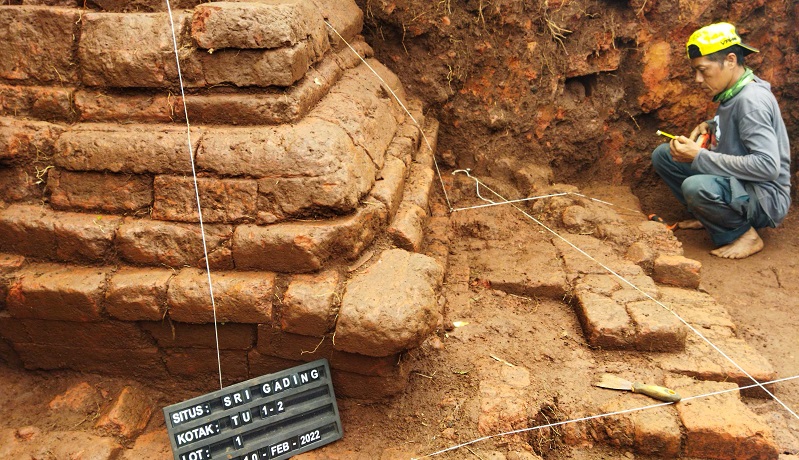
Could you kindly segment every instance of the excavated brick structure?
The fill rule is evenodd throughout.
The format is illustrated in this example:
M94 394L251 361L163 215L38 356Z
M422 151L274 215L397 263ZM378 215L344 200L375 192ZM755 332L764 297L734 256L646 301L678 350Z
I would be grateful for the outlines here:
M360 34L363 16L354 1L286 0L263 2L175 2L172 6L191 130L187 132L166 2L97 0L91 1L12 1L0 9L0 133L0 359L31 369L71 369L185 384L190 388L212 389L218 380L213 316L189 152L189 138L194 156L218 323L222 374L228 384L323 357L329 358L338 394L374 399L404 390L409 374L401 355L429 338L441 321L439 296L444 270L438 261L422 254L424 220L428 218L437 122L423 117L420 103L407 100L398 78L373 58ZM355 52L324 23L328 20L404 102L414 116L410 118Z

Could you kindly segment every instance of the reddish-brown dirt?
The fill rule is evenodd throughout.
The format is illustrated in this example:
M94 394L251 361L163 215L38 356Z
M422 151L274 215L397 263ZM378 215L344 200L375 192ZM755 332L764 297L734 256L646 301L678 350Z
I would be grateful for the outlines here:
M339 403L345 438L323 450L304 455L311 459L378 459L419 457L485 436L478 431L483 391L494 376L530 381L521 396L499 392L497 399L507 398L509 411L523 406L523 420L508 426L500 424L488 432L499 432L601 413L602 406L618 395L614 392L595 388L589 384L603 370L658 375L649 354L597 350L587 346L573 309L564 302L507 294L474 280L459 291L454 284L447 285L446 329L406 357L412 370L407 391L389 400L376 402L341 399ZM709 241L702 231L680 231L676 234L684 244L686 255L704 263L702 287L729 309L741 335L771 362L780 377L799 375L796 307L798 263L794 255L799 245L799 218L794 211L783 227L763 232L767 248L761 253L741 261L721 260L708 255ZM5 368L0 373L0 428L18 428L31 425L46 431L80 431L103 434L94 426L104 407L126 383L144 389L153 398L155 411L146 430L165 430L159 408L197 395L161 381L158 385L69 372L27 372ZM548 459L582 459L649 458L632 452L631 448L601 443L603 421L589 424L581 423L482 441L431 458L529 458L533 449ZM773 401L745 399L746 404L770 424L782 453L799 454L799 423ZM49 409L48 402L81 382L88 382L105 397L78 411ZM481 228L483 236L514 229L520 234L541 232L537 225L510 208L491 212L497 228ZM481 249L452 235L450 254L450 283L471 279L468 270L469 252ZM779 384L777 394L789 407L799 407L799 381ZM636 406L652 404L646 397L631 395ZM586 192L598 197L610 199L600 186ZM487 223L485 216L474 215L475 225ZM520 263L510 256L501 263L512 265ZM529 370L529 376L515 374L520 367ZM133 448L133 442L119 438L122 443ZM668 205L666 199L652 206ZM662 212L670 218L678 213Z
M381 61L386 63L442 124L438 155L443 166L475 168L480 174L511 182L528 192L517 169L524 164L552 167L555 180L597 187L623 183L632 187L647 212L656 212L672 222L682 216L666 189L654 177L647 156L657 141L652 133L660 127L686 132L712 108L697 94L681 94L665 88L643 109L639 97L649 91L643 76L639 44L651 43L654 37L677 43L671 54L681 57L681 43L693 27L730 15L765 51L752 62L767 74L782 102L794 104L797 97L794 25L798 5L790 1L758 2L712 1L700 11L684 2L645 1L500 1L358 0L367 15L367 36ZM468 288L466 300L448 307L445 323L469 323L440 334L406 357L413 369L407 391L387 401L365 403L346 399L338 401L346 437L317 458L366 459L420 457L482 436L477 430L480 383L489 376L512 371L511 363L531 371L526 400L529 421L544 424L577 413L591 414L612 396L589 385L595 370L610 364L618 371L649 368L647 356L590 350L571 307L561 302L510 295L476 283ZM677 231L687 256L703 262L701 287L729 309L740 335L770 361L781 378L799 374L799 318L795 312L799 306L799 213L794 208L781 228L763 231L766 248L759 254L741 261L720 260L709 255L710 242L702 231ZM163 430L164 421L156 409L197 395L190 391L165 384L155 385L71 372L27 372L4 366L0 370L0 428L38 427L43 430L99 432L94 426L103 406L126 384L131 383L148 391L156 408L147 430ZM486 440L432 458L523 458L531 447L549 459L643 458L622 447L594 444L579 426ZM799 455L799 422L773 402L746 398L746 404L771 424L782 452ZM94 408L76 412L50 410L47 403L82 381L104 391ZM539 232L535 225L509 210L494 224L526 232ZM449 271L463 270L469 247L452 237ZM799 409L799 380L779 385L776 393L788 406ZM799 145L799 109L786 105L785 116L795 145ZM690 83L689 69L676 59L671 77ZM580 62L592 62L588 69L579 68ZM772 28L773 18L785 20Z

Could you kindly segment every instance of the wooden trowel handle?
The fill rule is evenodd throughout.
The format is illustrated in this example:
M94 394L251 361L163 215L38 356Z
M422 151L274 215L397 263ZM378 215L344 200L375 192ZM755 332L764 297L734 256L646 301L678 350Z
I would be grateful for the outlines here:
M642 384L636 382L632 384L632 390L634 393L638 393L646 395L658 400L666 402L677 402L681 400L681 396L673 390L658 385Z

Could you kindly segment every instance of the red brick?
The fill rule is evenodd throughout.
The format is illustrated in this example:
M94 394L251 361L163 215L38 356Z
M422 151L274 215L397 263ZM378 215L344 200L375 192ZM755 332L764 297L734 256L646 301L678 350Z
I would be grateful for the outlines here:
M413 163L413 157L416 152L413 144L413 140L407 137L401 135L399 129L396 135L387 149L386 155L401 160L409 168ZM403 182L403 190L404 188L404 180Z
M410 371L407 366L400 366L400 371L399 375L391 377L368 376L347 372L340 370L331 370L333 385L337 396L344 396L369 401L376 401L395 395L404 391L408 383L408 378Z
M79 11L75 9L54 8L34 6L16 6L0 8L0 42L5 44L0 50L0 78L30 83L47 82L63 85L77 81L77 69L73 48L75 40L79 36L78 27Z
M184 323L160 321L140 323L143 329L150 332L160 347L171 348L215 348L217 343L213 324L188 324ZM254 347L256 340L256 326L248 324L223 323L217 325L219 349L248 350Z
M123 12L152 12L167 11L166 2L159 0L92 0L92 4L103 11L120 13ZM204 0L176 0L170 2L172 10L192 9L199 4L204 2Z
M134 174L191 173L191 164L187 142L188 137L185 127L164 125L128 125L80 124L63 134L57 142L54 162L56 166L72 171L104 171ZM200 130L194 129L191 134L195 153L200 136Z
M432 258L398 249L390 249L383 252L378 260L364 271L354 276L348 283L337 319L334 347L339 350L377 357L388 356L417 347L432 334L441 318L441 307L437 301L443 279L444 271Z
M111 460L118 457L123 450L122 446L114 439L110 437L103 437L79 431L66 431L50 430L43 432L38 428L30 426L17 429L0 429L0 454L5 458L38 458Z
M254 272L213 272L211 276L216 306L216 319L220 322L247 323L270 323L272 319L272 307L275 277L274 273ZM204 271L195 269L184 269L171 281L168 293L169 316L176 321L190 323L213 323L214 319L207 275Z
M697 289L701 280L701 262L681 256L660 254L654 261L653 278L657 282L674 286Z
M320 102L309 115L332 123L342 128L351 138L355 145L365 150L377 168L382 169L385 159L386 152L397 130L398 122L394 112L394 100L383 97L384 91L379 80L364 64L346 72L342 78ZM383 65L373 59L368 61L373 69L388 81L395 81L397 77Z
M54 230L56 238L56 255L58 259L69 262L101 262L111 257L115 233L122 221L121 217L114 216L77 213L57 212L55 216Z
M55 411L79 413L91 413L97 410L97 407L104 403L104 398L102 397L101 390L85 381L71 386L64 392L54 397L48 405L48 409Z
M78 344L82 347L102 349L147 349L153 346L153 340L133 323L115 321L93 322L77 322L11 318L12 317L0 317L0 331L11 342L17 344L31 344L53 346L64 344Z
M331 368L364 375L387 377L398 375L399 371L397 364L400 360L398 354L381 357L375 357L335 350L330 337L314 337L288 333L267 325L258 325L258 343L256 348L259 353L293 361L308 362L323 358L328 360Z
M424 227L428 216L425 210L410 202L403 202L398 211L387 232L395 246L413 252L420 252L424 241Z
M213 349L204 349L191 348L187 349L165 349L165 361L168 371L174 376L188 378L194 381L204 380L210 383L216 382L218 388L219 374L219 363L217 359L217 351ZM227 385L240 382L247 379L249 374L247 352L243 350L221 350L220 354L223 382Z
M231 223L245 221L254 221L257 213L256 207L258 191L257 181L245 179L228 179L198 178L197 180L204 223ZM160 175L155 177L154 184L154 202L152 214L153 219L189 222L199 222L199 215L197 211L197 202L193 178L182 176L170 176Z
M426 118L423 125L424 135L414 157L414 162L423 166L429 169L433 169L435 162L435 154L438 142L438 138L439 122L433 118Z
M24 264L25 258L22 256L14 254L8 254L0 253L0 312L4 311L6 307L6 300L9 288L14 278L13 277L14 273Z
M139 460L143 459L154 460L174 460L170 441L165 428L161 428L138 436L131 448L124 451L121 458L123 460Z
M148 209L153 204L153 179L149 176L138 175L84 172L74 172L58 169L51 169L48 175L47 186L50 193L50 204L57 209L85 211L95 211L120 214Z
M735 391L687 401L684 400L675 405L684 428L685 435L684 456L691 457L726 460L739 459L764 460L776 460L780 454L770 428L762 419L741 402L739 392ZM685 378L667 379L666 385L680 393L683 398L735 388L735 383L698 382Z
M76 115L72 106L74 88L65 87L37 86L12 86L0 85L0 114L23 117L29 117L44 120L72 121Z
M200 48L213 49L233 48L238 49L269 49L295 45L303 41L308 37L314 37L314 41L322 41L326 46L318 51L322 54L327 50L327 34L323 18L313 4L306 2L286 2L282 3L216 3L212 5L199 5L194 11L191 26L191 36Z
M669 352L680 351L684 349L687 329L673 314L651 300L627 303L626 308L635 326L634 348L640 351L654 351Z
M83 84L90 86L133 87L166 87L177 82L177 68L175 62L171 29L168 15L164 13L156 14L130 14L96 13L91 12L81 15L81 38L78 48L78 56L81 62ZM176 11L174 18L176 36L181 37L186 29L190 15Z
M470 264L475 273L480 273L480 278L490 283L493 288L516 295L527 296L540 296L549 298L562 299L568 287L565 274L554 248L547 239L536 236L532 236L523 241L506 249L488 248L470 253ZM511 259L515 264L507 263Z
M402 138L406 138L411 141L411 154L415 156L418 150L424 142L422 135L422 130L426 125L426 118L423 111L423 106L420 100L412 99L406 104L406 108L410 111L411 117L406 118L399 127L395 139ZM433 125L436 129L424 134L429 134L434 137L437 135L437 125ZM436 138L427 139L434 143ZM411 164L406 162L408 166ZM425 142L425 149L427 147Z
M669 356L663 359L661 366L664 370L705 380L736 383L740 386L748 386L754 383L747 375L694 333L686 337L685 352ZM721 350L730 357L750 375L759 382L764 382L773 380L777 377L777 373L767 359L754 348L743 340L733 336L729 330L721 334L717 333L718 328L701 328L702 333ZM758 387L742 390L747 397L770 398L768 394ZM770 392L776 391L773 387L769 387Z
M38 165L26 164L25 165L13 166L0 168L0 197L8 202L27 201L38 199L42 199L44 196L42 182L36 177ZM43 171L39 169L40 174Z
M328 260L338 257L354 259L373 241L380 226L380 212L383 208L369 203L360 208L351 216L315 222L297 222L283 223L266 226L240 225L235 230L232 243L233 256L238 269L251 269L293 273L304 273L319 270Z
M120 436L130 440L138 436L145 429L153 410L153 404L145 392L135 387L126 386L121 391L111 406L100 418L94 426L104 432Z
M312 2L328 23L334 28L336 32L328 31L329 40L334 49L346 48L346 44L342 40L352 43L362 31L364 14L354 0L341 0L334 2L328 2L317 0Z
M479 382L480 410L478 421L478 433L485 435L500 432L504 432L526 428L528 423L528 413L535 413L530 401L522 391L524 387L529 385L530 379L528 370L520 367L511 368L501 367L499 371L488 378ZM513 441L522 441L518 439Z
M200 227L196 224L186 224L142 219L126 218L117 232L116 246L120 256L125 260L135 264L156 265L165 265L171 267L194 266L204 257ZM222 225L205 225L207 247L210 254L230 238L231 227Z
M344 213L352 211L374 183L375 168L362 150L355 147L346 132L329 123L314 118L306 118L296 124L255 130L244 128L212 129L205 133L197 157L197 163L200 168L225 176L238 176L245 175L263 179L259 181L259 222L268 223L291 216L312 213Z
M680 458L682 437L681 432L681 427L676 411L673 407L658 407L599 419L594 421L594 427L597 432L605 434L612 446L631 447L636 453L672 459ZM645 397L630 398L626 397L614 399L600 408L601 413L618 412L638 408L645 404Z
M148 320L155 321L163 319L165 315L168 284L174 274L171 270L161 269L129 268L123 267L110 277L105 299L105 307L108 314L115 318L130 321L137 321Z
M428 167L415 163L411 165L408 181L405 186L404 201L415 204L425 211L429 210L430 196L435 176L434 171Z
M400 159L389 155L386 159L385 165L380 172L379 177L371 191L369 196L385 205L388 213L387 217L390 221L394 217L402 201L407 169L404 162ZM395 143L390 144L395 146Z
M577 290L575 308L586 339L591 346L609 349L623 349L630 348L634 339L635 329L624 306L608 297L585 290Z
M305 75L309 68L321 58L327 45L325 36L323 45L320 40L315 41L312 37L293 46L269 50L251 50L223 49L209 53L205 50L195 49L188 53L182 65L184 81L187 87L203 87L224 84L231 84L238 87L269 87L273 86L286 87L291 86Z
M56 219L53 212L42 206L35 206L14 204L0 211L0 250L11 252L27 256L46 258L56 258L56 238L54 230Z
M169 94L119 94L109 91L77 90L74 96L75 107L80 115L80 121L97 122L134 123L167 123L183 120L183 108L180 97Z
M7 308L9 313L16 318L25 318L81 322L86 321L97 321L101 319L101 308L107 273L104 269L57 265L29 265L17 272L17 278L9 289Z
M23 367L23 365L17 353L11 345L7 341L0 338L0 361L13 368ZM2 312L1 308L0 312Z
M279 372L286 369L304 364L302 361L294 361L263 354L254 349L248 353L248 358L250 370L249 378L251 378Z
M55 141L64 131L64 127L44 122L38 122L20 121L9 118L0 118L0 160L35 161L44 161L53 155Z
M15 347L26 369L42 369L46 370L63 369L70 369L79 371L144 379L151 382L166 378L167 374L158 349L154 347L146 349L111 349L67 346L63 344L53 345L25 344L17 344Z
M280 313L280 324L282 329L288 332L309 336L323 336L332 329L335 311L340 301L341 277L339 273L331 270L317 274L309 275L296 275L292 277L282 299Z

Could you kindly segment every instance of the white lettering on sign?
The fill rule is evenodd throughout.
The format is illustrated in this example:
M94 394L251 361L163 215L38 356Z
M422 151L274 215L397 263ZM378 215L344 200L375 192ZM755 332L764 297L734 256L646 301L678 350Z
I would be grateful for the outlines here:
M265 396L309 383L321 379L321 374L320 369L310 369L312 370L305 371L265 383L260 386L260 393ZM225 407L232 407L234 404L233 396L231 396L230 405Z
M222 403L225 408L229 408L231 407L240 405L245 403L251 401L252 398L249 389L247 389L228 395L224 396L222 399Z
M178 446L182 446L220 433L219 424L214 422L194 428L176 435L176 442Z
M170 415L173 426L203 417L204 416L210 414L210 406L207 404L198 404L198 405L175 412L171 413Z
M320 430L315 430L308 433L304 434L299 437L300 441L300 445L303 446L312 443L321 439L321 435Z
M249 453L242 457L242 460L259 460L260 457L258 451Z
M181 460L210 460L210 451L207 447L203 447L196 450L189 452L181 454L179 458Z
M284 412L285 410L283 401L278 400L278 401L268 403L261 406L260 410L261 418L266 418L273 415Z
M286 453L291 450L288 440L279 444L274 445L270 447L270 452L272 457Z

